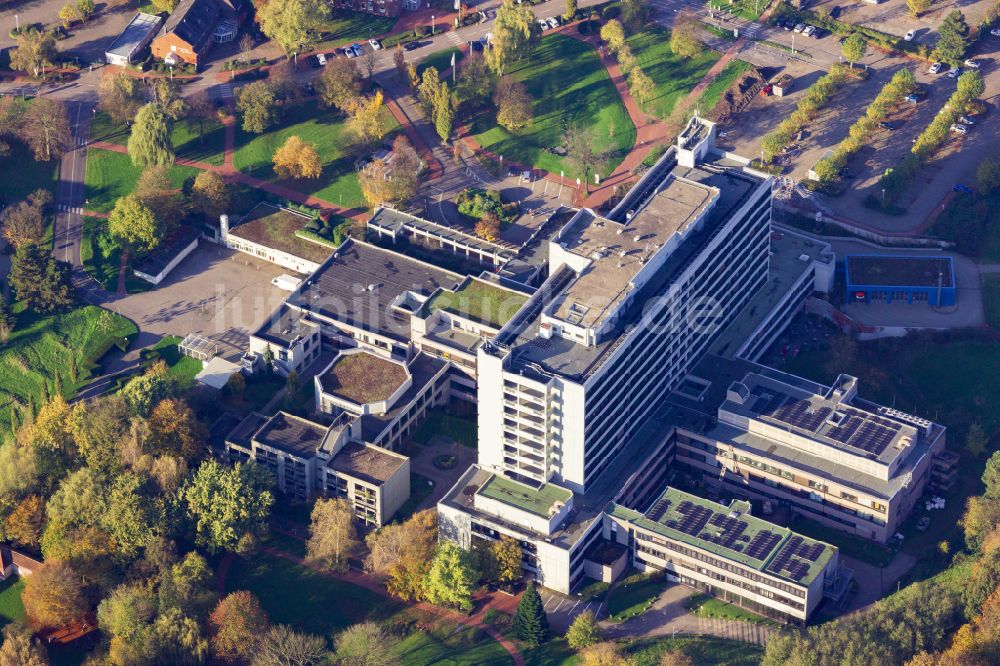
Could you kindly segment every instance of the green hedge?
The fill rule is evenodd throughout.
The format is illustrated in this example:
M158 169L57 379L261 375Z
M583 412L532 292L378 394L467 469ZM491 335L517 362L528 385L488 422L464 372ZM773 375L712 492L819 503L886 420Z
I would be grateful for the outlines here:
M799 102L795 110L772 131L762 138L761 146L765 155L765 159L768 163L790 142L795 134L804 128L809 121L823 108L827 105L835 92L851 78L852 72L848 66L840 64L832 66L829 72L814 83Z

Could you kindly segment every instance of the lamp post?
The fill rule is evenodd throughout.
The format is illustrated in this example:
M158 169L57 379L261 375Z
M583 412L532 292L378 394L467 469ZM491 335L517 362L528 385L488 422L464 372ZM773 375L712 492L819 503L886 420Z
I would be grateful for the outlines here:
M435 16L433 15L431 16L432 24L432 36L436 35L435 34Z
M19 32L19 15L15 13L15 16L16 32L20 33Z

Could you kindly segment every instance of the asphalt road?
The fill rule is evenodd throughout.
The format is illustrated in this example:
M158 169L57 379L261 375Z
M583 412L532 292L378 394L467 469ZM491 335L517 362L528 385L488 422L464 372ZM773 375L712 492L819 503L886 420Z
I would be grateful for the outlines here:
M85 189L84 182L86 167L86 145L94 108L93 104L81 101L71 103L69 110L74 146L61 160L59 177L54 198L57 213L54 228L54 253L57 258L76 266L80 265L80 246L82 230Z

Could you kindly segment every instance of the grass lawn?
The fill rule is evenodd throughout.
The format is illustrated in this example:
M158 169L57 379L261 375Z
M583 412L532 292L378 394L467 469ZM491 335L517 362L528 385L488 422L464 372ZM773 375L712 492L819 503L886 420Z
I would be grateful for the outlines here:
M0 351L0 429L9 430L12 406L32 400L36 406L40 405L44 386L50 395L54 391L57 375L62 395L69 397L88 380L97 360L113 345L122 344L138 332L132 322L109 311L93 306L78 307L60 315L42 315L26 310L21 303L13 308L17 318L16 327L8 342Z
M433 311L442 309L500 328L509 321L528 299L527 295L496 287L491 284L477 280L472 280L455 292L443 291L428 304L428 310Z
M615 622L622 622L632 617L639 615L650 607L664 589L665 585L664 580L645 574L635 574L625 579L611 591L607 601L609 618Z
M524 82L533 100L533 122L515 135L496 125L494 113L487 111L476 116L471 123L472 132L483 147L510 160L544 169L555 174L564 170L569 177L578 175L567 159L553 152L562 147L565 128L576 124L591 131L595 150L607 155L604 167L598 171L604 176L618 165L634 144L636 131L609 76L592 47L571 37L555 34L543 38L530 57L512 68L511 75Z
M352 42L365 42L371 37L375 37L390 32L397 19L392 17L385 17L347 10L337 9L332 12L331 17L320 27L323 41L318 44L317 48L321 49Z
M657 94L642 105L644 111L661 118L669 117L678 101L691 91L720 57L718 53L706 48L695 58L687 59L676 56L672 51L669 44L669 31L661 29L649 29L634 35L627 40L643 71L652 79L656 86Z
M142 353L143 359L151 364L159 360L163 360L168 368L167 374L177 379L183 387L188 388L193 385L194 378L203 368L202 362L181 353L179 346L183 339L179 336L166 336Z
M422 76L424 70L429 67L434 66L440 73L450 68L452 56L454 55L459 68L464 55L460 49L456 47L442 50L431 54L424 58L416 68L418 76ZM451 77L449 77L449 85L451 85Z
M307 550L305 541L283 533L278 532L272 529L264 541L264 545L273 548L304 558Z
M989 325L993 328L1000 329L1000 274L982 274L983 286L983 296L986 320Z
M205 162L220 167L224 161L225 137L225 126L216 120L205 121L203 128L203 135L199 135L199 125L196 121L181 120L173 123L170 137L175 153L179 157ZM98 111L94 116L91 127L91 138L123 146L127 145L130 132L126 126L114 124L106 112Z
M409 628L395 649L399 663L413 666L434 664L506 666L512 662L501 646L482 632L458 627L452 622L434 619L359 586L337 580L284 560L262 553L249 561L238 559L234 562L227 580L227 590L249 590L259 598L273 623L288 624L300 630L329 637L350 625L370 620ZM414 622L419 622L422 628L416 629Z
M346 208L366 208L367 204L362 196L354 166L356 156L350 152L351 144L344 119L329 110L320 108L315 102L286 106L281 123L260 135L245 132L238 126L236 132L236 147L233 157L235 168L257 177L275 182ZM275 151L293 134L306 141L315 144L323 160L323 172L317 180L280 180L272 171L272 158ZM389 112L385 111L384 122L390 134L399 126Z
M741 74L753 67L750 63L740 60L731 60L719 74L703 91L697 104L701 112L706 114L716 106L724 94L734 83Z
M83 220L83 226L80 251L82 264L86 272L100 283L104 289L114 292L117 288L121 257L121 252L115 243L113 250L110 243L103 245L99 241L100 236L107 224L107 220L99 217L85 216Z
M685 605L693 614L699 617L733 620L756 624L779 626L775 622L738 606L706 594L696 594L688 599Z
M630 666L658 666L664 652L684 652L697 666L758 666L763 656L763 648L743 642L711 637L691 636L648 638L618 643L621 651ZM522 650L527 666L578 666L583 663L581 657L572 650L563 639L554 639L538 647Z
M427 418L414 435L413 439L417 444L426 445L434 435L442 435L470 448L476 448L477 438L477 422L448 412L441 408L430 411Z
M141 171L133 165L130 158L127 154L92 148L88 148L85 184L86 211L110 213L116 200L131 193L134 189ZM193 179L200 170L190 167L175 165L169 169L171 183L180 189L188 178Z
M17 576L14 576L4 581L0 582L0 626L21 620L25 617L25 612L21 599L21 595L25 585L25 581Z
M16 139L6 139L10 147L10 154L0 159L0 182L4 183L0 191L0 205L16 203L38 188L46 189L54 195L58 175L59 161L36 162L27 146Z

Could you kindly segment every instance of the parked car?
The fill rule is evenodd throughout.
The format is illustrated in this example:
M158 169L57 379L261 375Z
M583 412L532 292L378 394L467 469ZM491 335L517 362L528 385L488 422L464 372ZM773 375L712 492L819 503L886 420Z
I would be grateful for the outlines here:
M971 126L976 124L974 118L968 116L962 115L964 116L960 116L959 121L960 123Z
M915 38L917 33L916 29L910 29L904 36L904 41L913 41Z
M829 14L830 18L836 19L840 16L842 11L840 6L835 6L830 9Z
M953 187L953 191L958 193L969 194L973 193L972 189L960 183L956 183Z
M316 58L320 66L325 66L327 63L327 59L325 54L321 53L320 53L316 55Z
M947 74L948 78L956 78L960 75L962 71L961 68L956 67L949 70Z
M804 28L802 32L803 36L810 36L814 33L816 29L814 26L809 25Z
M967 134L968 130L968 126L958 123L950 125L950 129L951 131L961 135Z
M912 103L916 104L919 100L918 94L912 93L905 97L905 100Z
M998 27L990 30L990 35L1000 37L1000 27Z
M549 29L549 26L547 22L543 19L537 19L537 23L543 32Z
M944 67L943 63L939 62L934 62L928 70L928 74L937 74L942 71L943 67Z
M420 47L420 43L416 41L412 41L404 44L403 47L405 51L411 51L416 49Z
M336 47L334 50L335 55L338 57L342 57L346 55L346 49L342 47Z
M547 19L547 22L551 28L556 28L560 26L560 21L558 17L553 16Z
M889 121L879 121L879 127L886 130L893 131L897 129L897 124L893 122Z
M980 66L979 62L973 59L968 59L963 62L965 67L975 70L979 70Z
M373 50L379 50L383 47L377 39L370 39L368 42L371 46Z
M362 45L357 43L353 43L349 48L352 49L357 57L360 57L364 55L364 51Z
M783 25L783 29L786 31L791 31L794 27L794 21L791 19L787 19Z
M469 42L470 48L472 51L481 52L484 50L483 44L479 40L474 40Z
M802 23L799 23L794 26L793 31L797 33L801 33L806 27L806 25Z
M809 36L814 39L818 39L822 38L828 34L828 31L822 28L814 28L813 32Z
M308 59L309 64L313 68L319 68L323 66L319 59L318 54L317 56L313 56Z
M347 47L345 50L345 54L348 59L354 58L358 56L358 55L359 54L354 51L353 47Z

